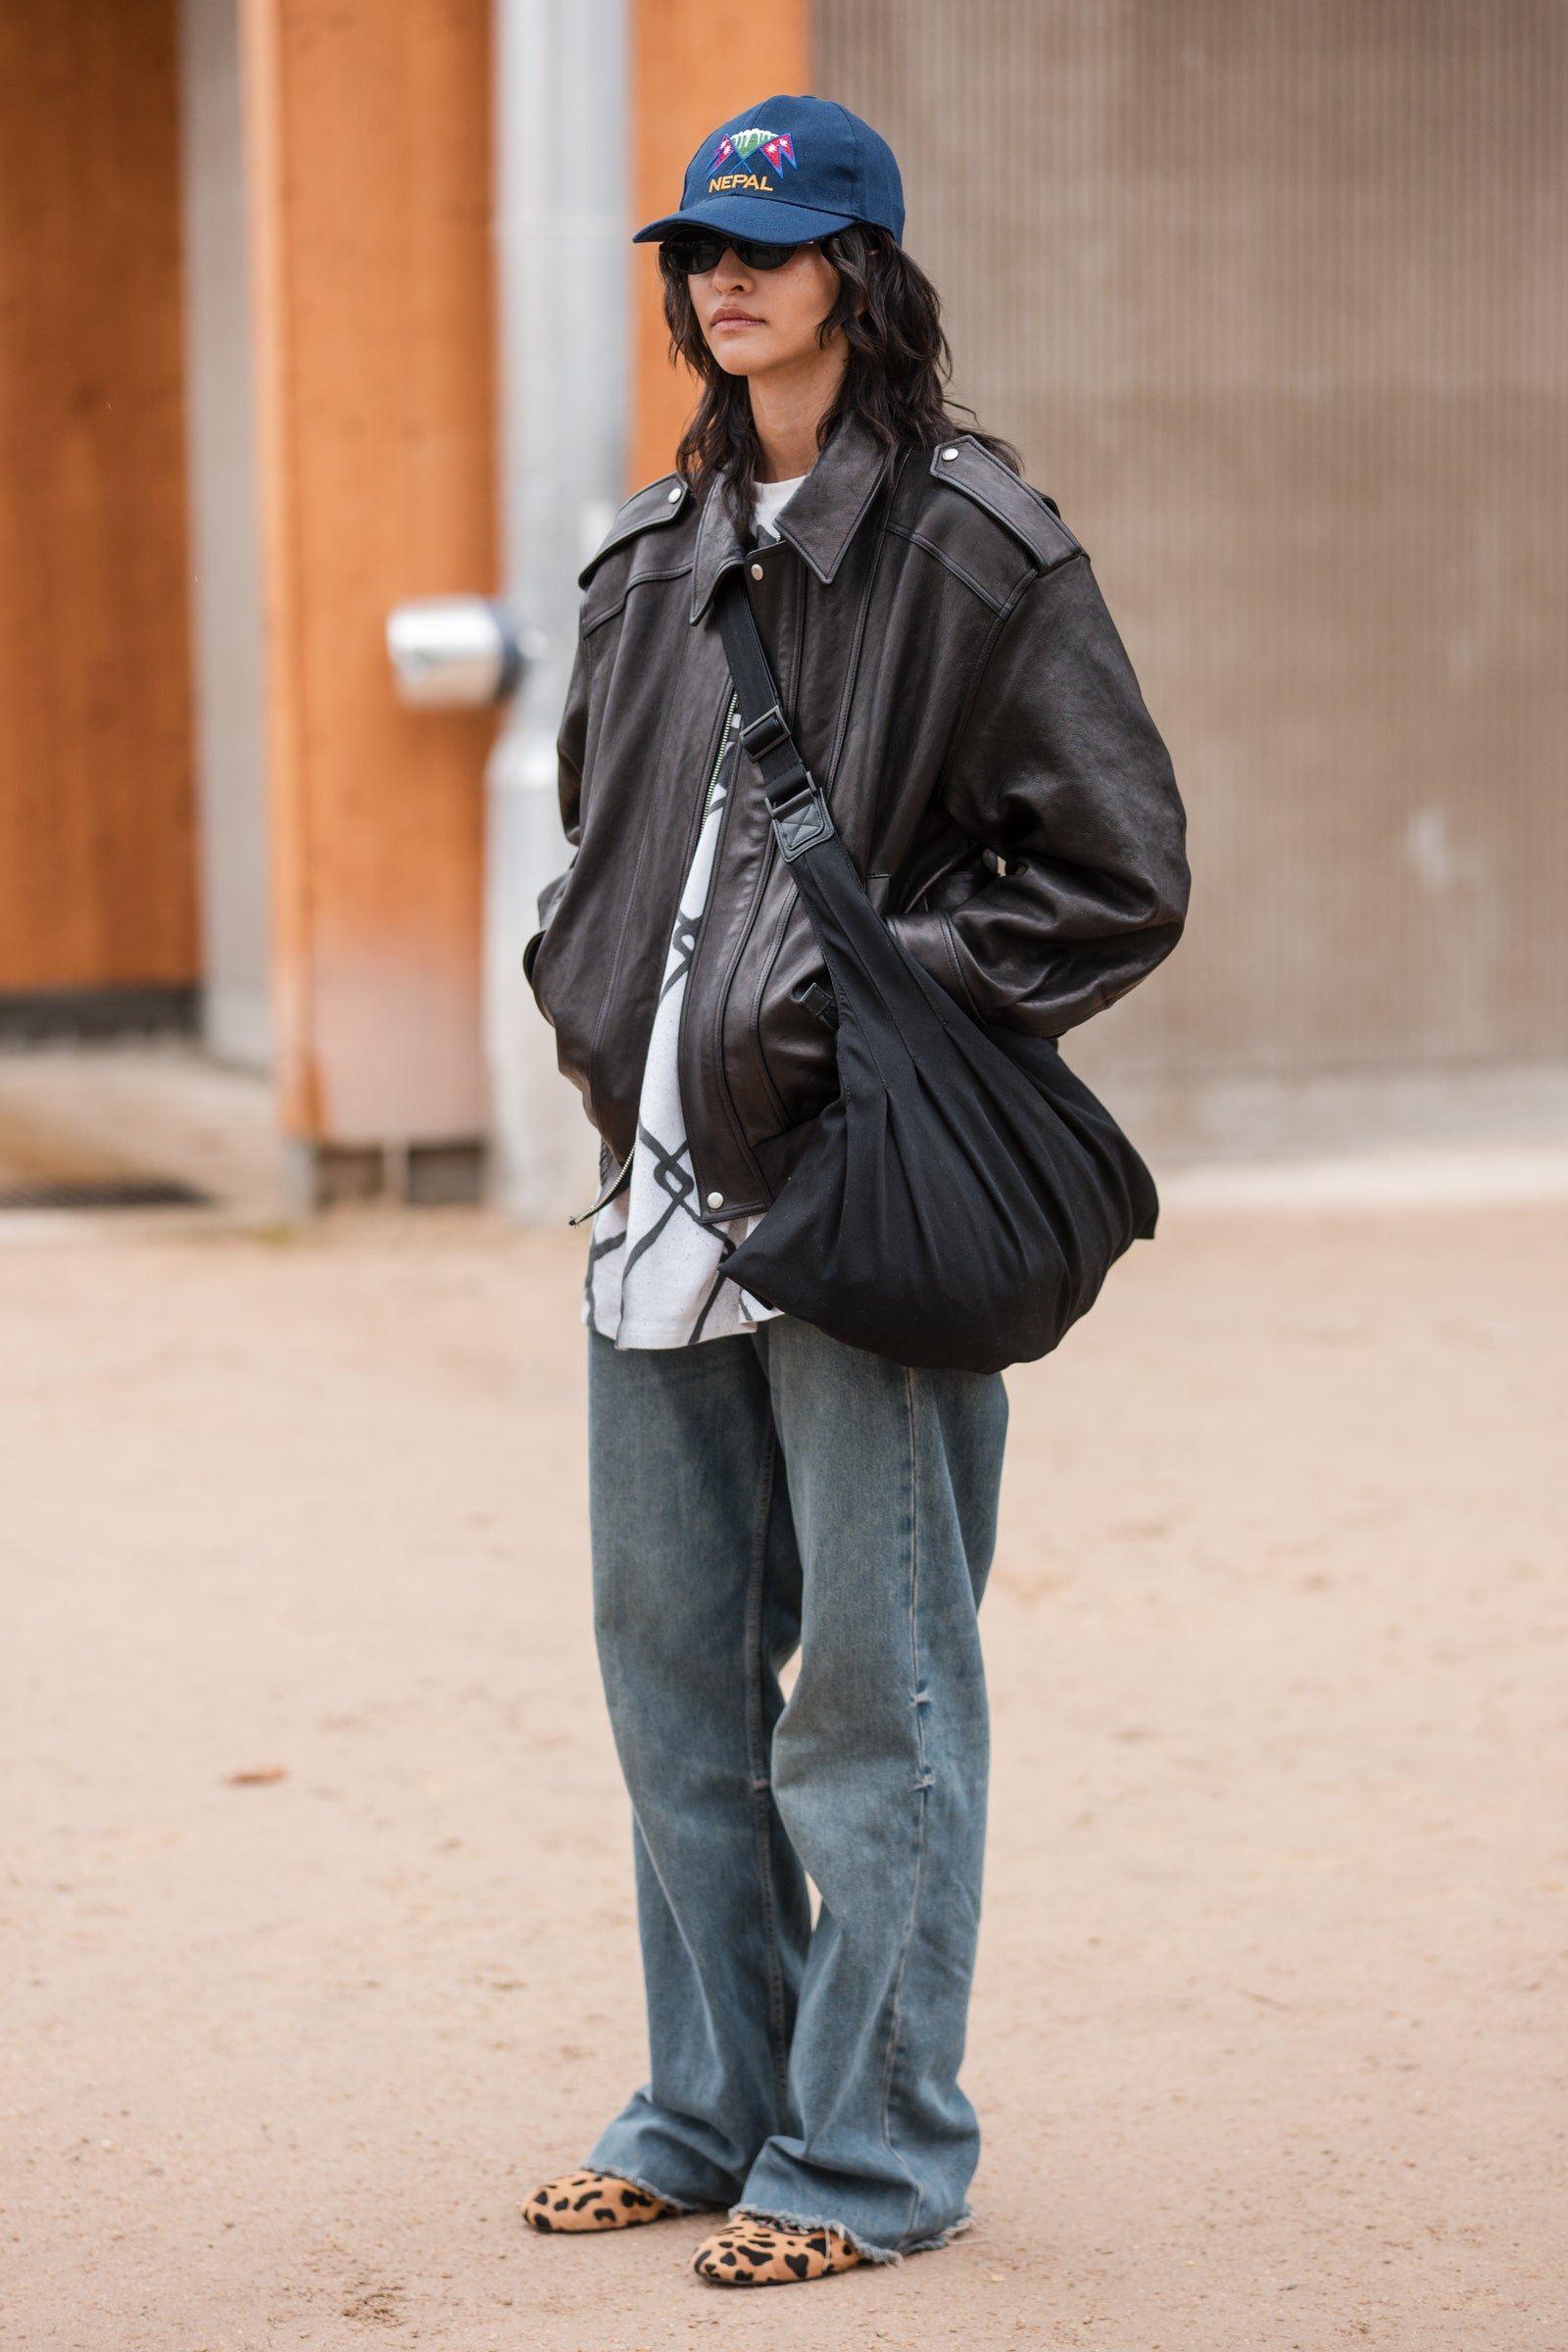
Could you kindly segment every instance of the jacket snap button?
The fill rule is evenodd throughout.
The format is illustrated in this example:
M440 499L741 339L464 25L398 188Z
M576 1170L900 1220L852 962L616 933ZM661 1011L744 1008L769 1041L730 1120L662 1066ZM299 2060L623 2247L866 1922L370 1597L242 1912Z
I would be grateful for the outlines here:
M760 582L763 577L763 566L760 564L754 563L750 567L752 579Z
M715 1210L723 1206L724 1197L721 1192L713 1191L707 1195L707 1204L710 1209Z
M678 503L683 494L683 487L678 485L671 488L667 495L667 501L671 504Z
M942 455L943 460L948 462L955 461L959 454L956 445L943 450Z

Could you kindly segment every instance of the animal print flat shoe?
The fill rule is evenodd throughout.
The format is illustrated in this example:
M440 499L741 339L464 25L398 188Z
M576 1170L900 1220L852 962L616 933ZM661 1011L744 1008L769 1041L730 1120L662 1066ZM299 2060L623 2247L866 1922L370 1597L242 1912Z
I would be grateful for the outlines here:
M693 2266L698 2276L712 2283L730 2286L758 2286L812 2280L858 2268L864 2259L838 2230L829 2229L798 2230L767 2222L744 2220L705 2240L696 2251Z
M618 2176L586 2169L571 2172L540 2186L521 2208L523 2219L532 2229L545 2233L600 2232L630 2228L663 2219L679 2209Z

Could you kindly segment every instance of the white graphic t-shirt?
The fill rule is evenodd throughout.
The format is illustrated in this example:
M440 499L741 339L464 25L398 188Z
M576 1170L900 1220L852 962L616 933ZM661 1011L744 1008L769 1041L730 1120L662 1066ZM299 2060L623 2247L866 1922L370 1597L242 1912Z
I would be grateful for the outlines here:
M753 1215L717 1228L703 1224L679 1091L677 1054L681 1006L710 892L726 799L733 785L739 714L731 705L673 928L644 1071L629 1186L593 1220L582 1320L620 1348L669 1348L751 1331L775 1312L722 1276L722 1259L760 1221ZM756 515L759 539L777 540L776 517L804 477L757 487Z

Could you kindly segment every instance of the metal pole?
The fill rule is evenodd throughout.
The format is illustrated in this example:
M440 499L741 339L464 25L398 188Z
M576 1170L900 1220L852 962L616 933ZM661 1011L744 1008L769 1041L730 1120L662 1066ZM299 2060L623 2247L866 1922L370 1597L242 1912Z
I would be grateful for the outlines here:
M529 667L487 770L485 1001L494 1110L498 1200L520 1218L552 1222L592 1197L596 1146L573 1094L557 1072L551 1033L537 1012L521 974L521 950L534 927L537 891L568 861L557 808L555 740L576 642L576 571L599 542L624 493L628 367L627 0L497 0L497 168L505 558L508 595L528 636Z

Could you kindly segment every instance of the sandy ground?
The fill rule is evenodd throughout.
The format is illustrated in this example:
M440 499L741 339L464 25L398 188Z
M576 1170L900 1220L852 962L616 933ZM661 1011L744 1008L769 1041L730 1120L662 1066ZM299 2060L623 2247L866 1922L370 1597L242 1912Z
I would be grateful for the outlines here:
M1013 1443L988 1633L998 1740L989 1894L968 2078L988 2131L973 2234L945 2253L799 2292L726 2296L689 2278L690 2221L605 2241L532 2240L515 2212L539 2173L573 2161L642 2069L626 1812L598 1700L586 1599L577 1244L507 1234L477 1218L360 1219L306 1239L86 1234L0 1250L4 2082L0 2085L0 2341L33 2352L199 2352L416 2341L451 2352L635 2352L693 2339L793 2347L1092 2346L1121 2352L1568 2347L1568 1599L1564 1572L1568 1207L1530 1204L1405 1215L1174 1214L1055 1360L1012 1376ZM286 1778L235 1787L226 1774L275 1763Z

